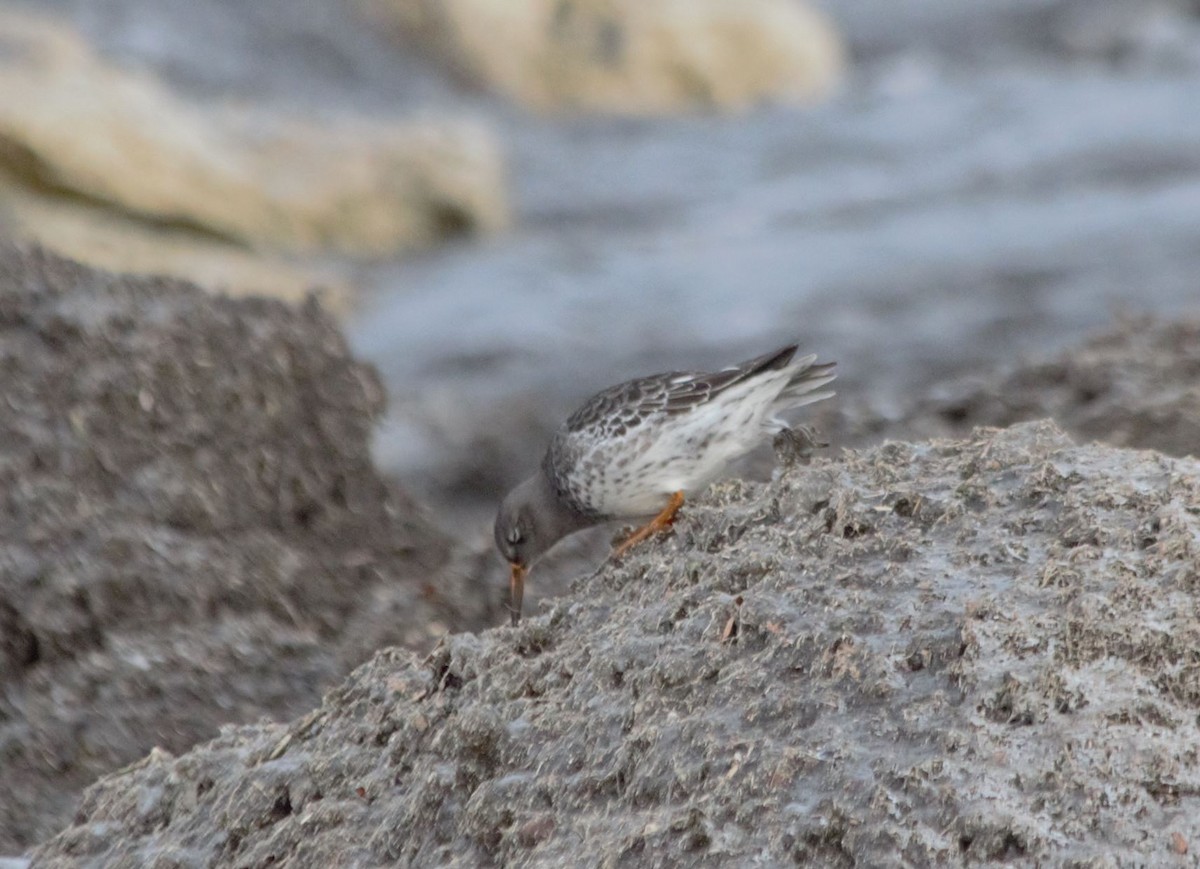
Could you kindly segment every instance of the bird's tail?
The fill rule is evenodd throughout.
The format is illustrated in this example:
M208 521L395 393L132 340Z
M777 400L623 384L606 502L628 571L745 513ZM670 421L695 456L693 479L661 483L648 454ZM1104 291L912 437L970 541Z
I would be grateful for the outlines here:
M788 423L777 415L784 412L829 398L835 395L835 390L821 389L835 379L837 375L833 372L836 362L816 364L817 356L812 354L793 361L788 367L791 374L789 379L772 404L771 410L764 424L768 430L777 432L789 428Z
M820 389L836 379L834 362L816 364L817 356L813 354L795 360L790 367L791 375L775 402L775 409L780 410L800 407L835 396L835 391Z

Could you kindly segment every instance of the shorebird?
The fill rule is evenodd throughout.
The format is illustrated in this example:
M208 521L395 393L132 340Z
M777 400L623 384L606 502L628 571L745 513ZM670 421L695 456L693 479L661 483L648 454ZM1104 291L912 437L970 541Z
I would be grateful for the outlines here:
M817 364L815 354L795 359L797 345L792 345L715 372L667 372L627 381L598 393L582 405L554 435L538 471L510 491L501 504L494 526L495 544L509 564L512 625L520 623L525 575L534 561L563 537L608 520L652 518L613 550L618 559L633 546L670 526L688 494L699 492L732 462L755 447L768 433L785 431L789 427L776 414L834 396L834 391L821 389L834 379L834 363Z

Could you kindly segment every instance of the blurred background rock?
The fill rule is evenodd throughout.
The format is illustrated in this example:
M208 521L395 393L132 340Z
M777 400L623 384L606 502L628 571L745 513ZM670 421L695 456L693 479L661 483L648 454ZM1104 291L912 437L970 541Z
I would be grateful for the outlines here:
M412 45L425 47L464 78L537 111L590 110L623 114L662 114L690 110L724 110L744 108L769 100L785 103L805 103L824 97L841 76L843 51L840 38L825 18L798 0L660 0L651 4L630 0L536 0L514 4L490 0L362 0L378 20L393 25Z
M481 125L442 118L379 121L350 117L329 125L280 114L269 105L192 100L172 94L149 71L125 68L96 54L69 23L55 18L9 13L0 22L0 129L4 175L0 194L10 233L39 241L83 261L120 271L167 272L218 288L295 298L320 281L345 284L316 258L325 253L379 258L426 246L458 234L496 230L507 224L507 198L499 145Z

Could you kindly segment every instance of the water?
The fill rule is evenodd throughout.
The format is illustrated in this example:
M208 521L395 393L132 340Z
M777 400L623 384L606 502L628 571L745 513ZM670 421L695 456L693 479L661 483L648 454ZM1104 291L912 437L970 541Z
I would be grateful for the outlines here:
M1023 0L1010 4L865 0L830 5L855 53L855 68L841 95L815 110L764 110L737 117L649 120L536 118L453 82L422 56L401 52L337 0L236 2L232 0L46 0L37 6L65 10L112 56L156 69L172 86L203 99L235 98L317 115L447 110L482 115L498 130L510 153L516 227L504 236L359 268L362 302L346 325L355 351L378 364L393 398L378 441L378 459L411 487L440 502L490 498L536 462L547 429L589 393L622 378L659 369L725 364L792 339L840 363L842 399L887 415L936 380L1059 348L1108 323L1114 312L1150 311L1169 316L1200 307L1200 24L1183 2Z

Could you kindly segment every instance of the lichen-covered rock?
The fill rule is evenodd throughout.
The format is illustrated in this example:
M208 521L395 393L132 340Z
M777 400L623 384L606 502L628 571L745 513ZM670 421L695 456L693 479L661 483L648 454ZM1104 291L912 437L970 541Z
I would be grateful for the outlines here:
M590 110L634 114L739 109L765 101L810 103L826 96L841 78L843 50L839 36L824 16L799 0L525 0L361 0L377 16L394 24L424 46L433 46L454 69L496 91L536 110Z
M404 495L381 479L371 462L368 442L384 396L372 370L353 360L333 320L314 304L297 308L271 300L214 297L183 283L133 279L100 273L40 252L0 248L0 533L0 853L20 852L67 822L82 786L158 746L177 752L216 734L222 724L295 716L317 703L322 692L370 654L359 633L428 650L445 630L488 623L464 617L458 601L470 596L441 570L450 546Z
M238 287L238 276L261 277L245 262L248 247L263 252L259 272L271 266L285 279L288 269L279 253L335 252L374 256L425 246L450 236L500 229L508 220L506 182L499 146L486 128L472 121L431 119L399 123L365 119L321 124L220 105L200 105L177 97L148 75L119 68L98 57L74 32L53 21L10 12L0 16L0 198L13 230L101 266L119 269L158 268L186 276L201 254L218 257ZM105 218L135 239L129 255L103 231ZM194 256L171 269L181 250Z
M967 440L895 443L791 469L766 486L727 482L684 511L673 534L580 581L574 593L517 628L451 636L426 660L389 649L358 670L313 712L292 724L240 727L177 758L160 752L88 789L74 823L34 853L39 866L141 865L168 857L181 865L565 865L584 852L615 864L959 865L1004 861L1043 865L1160 865L1200 842L1200 606L1200 462L1100 445L1076 446L1051 423L978 431Z

